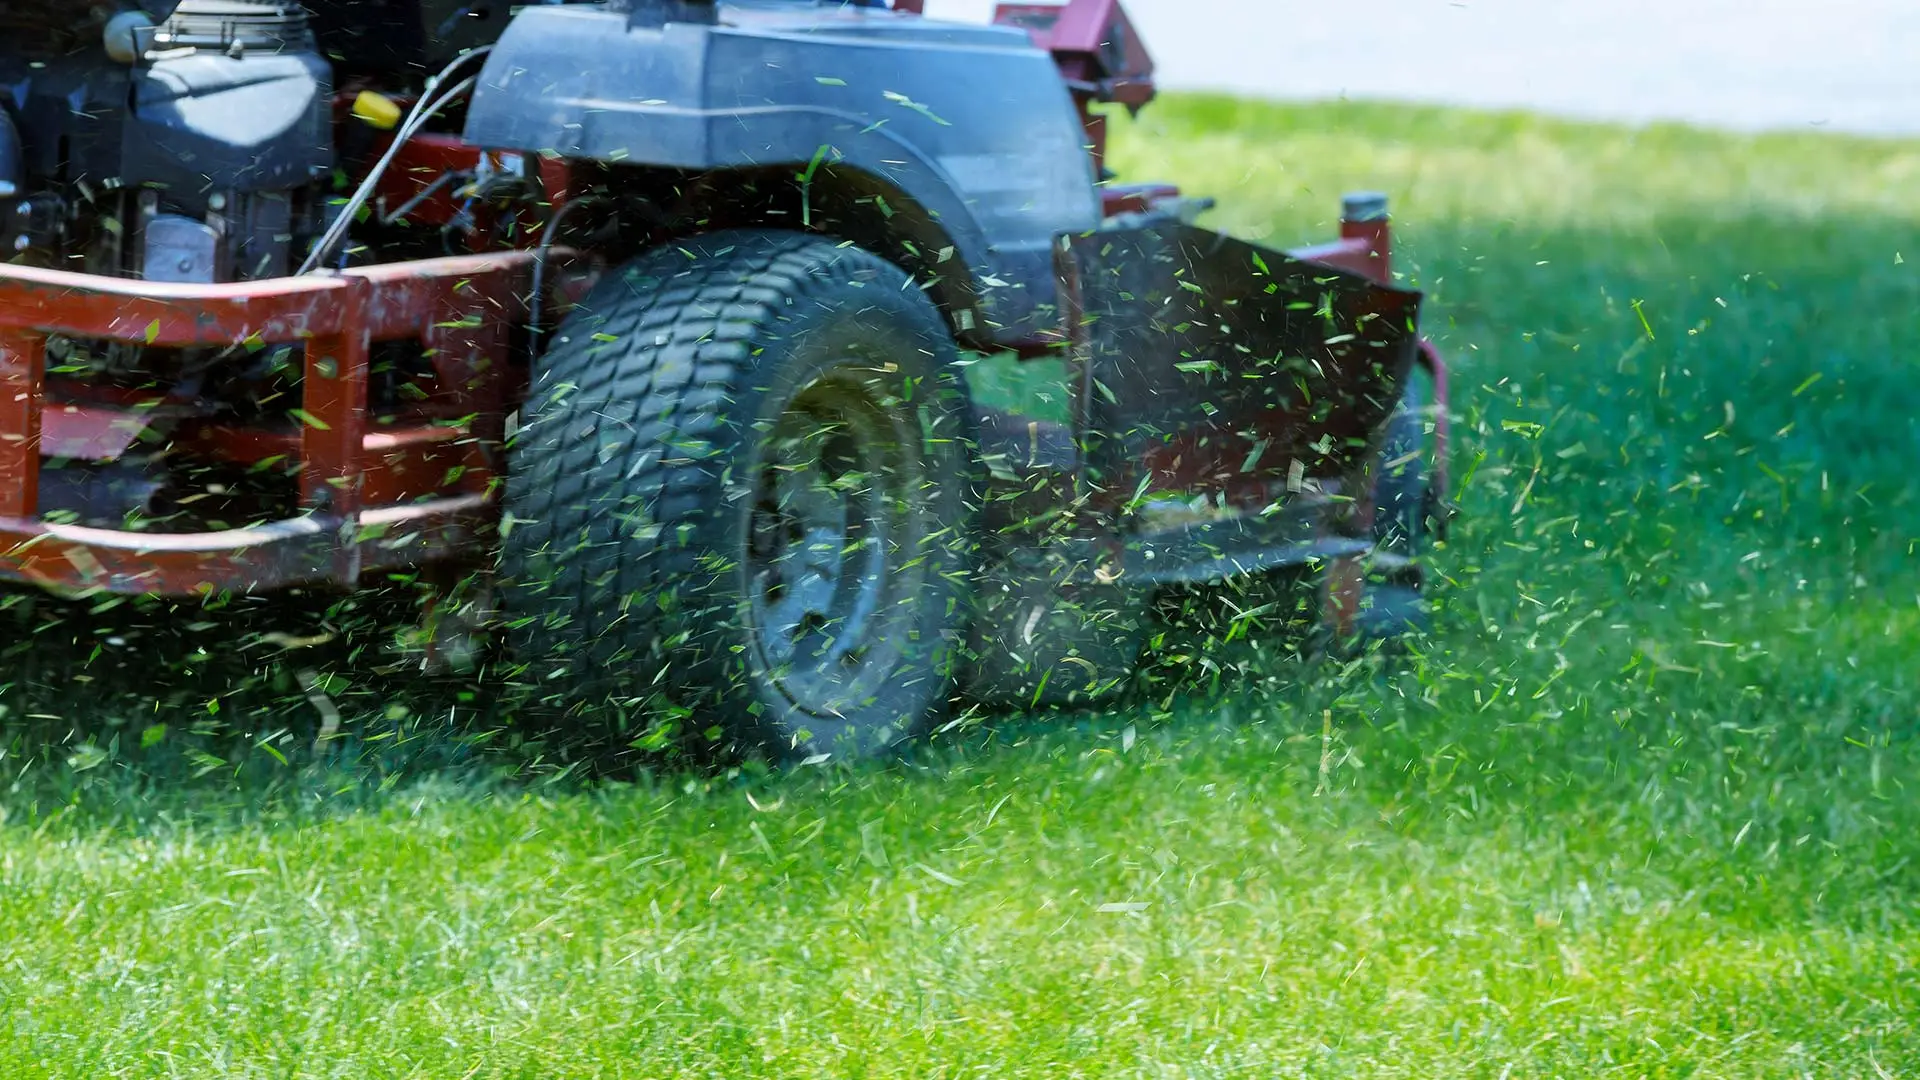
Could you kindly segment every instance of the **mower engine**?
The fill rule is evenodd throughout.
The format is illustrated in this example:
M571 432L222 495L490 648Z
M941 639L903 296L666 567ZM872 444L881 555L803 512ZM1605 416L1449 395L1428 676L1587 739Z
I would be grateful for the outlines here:
M319 229L324 203L318 186L331 172L330 67L318 51L302 5L278 0L181 0L163 17L133 6L89 7L53 2L13 6L0 27L0 201L9 259L30 265L160 282L203 283L270 278L288 273L290 255Z
M299 3L268 0L155 0L86 5L42 0L0 8L0 257L17 265L174 284L250 281L285 276L322 227L332 170L331 72ZM54 460L41 479L40 507L88 524L117 525L162 511L173 470L165 452L176 420L235 410L273 394L287 350L234 363L229 350L161 350L135 344L54 337L47 340L49 395L65 407L49 414L42 446Z

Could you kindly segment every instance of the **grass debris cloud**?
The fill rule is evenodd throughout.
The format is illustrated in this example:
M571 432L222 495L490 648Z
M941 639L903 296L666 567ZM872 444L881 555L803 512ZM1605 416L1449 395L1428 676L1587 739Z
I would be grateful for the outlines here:
M1009 723L887 769L652 773L632 784L578 779L560 745L484 722L469 690L397 699L339 642L261 662L260 686L196 697L187 688L89 703L84 676L143 655L20 610L9 675L0 882L0 1076L394 1076L1900 1076L1920 1069L1920 750L1916 749L1920 407L1920 145L1807 136L1741 137L1385 106L1282 106L1177 96L1116 137L1121 171L1223 196L1218 225L1272 243L1322 237L1340 190L1394 191L1404 273L1432 298L1428 326L1455 359L1457 529L1441 553L1437 633L1395 671L1267 662L1257 640L1194 650L1175 662L1239 670L1108 714ZM309 749L326 710L356 748L351 768ZM68 659L33 667L35 637ZM141 642L181 640L154 619Z

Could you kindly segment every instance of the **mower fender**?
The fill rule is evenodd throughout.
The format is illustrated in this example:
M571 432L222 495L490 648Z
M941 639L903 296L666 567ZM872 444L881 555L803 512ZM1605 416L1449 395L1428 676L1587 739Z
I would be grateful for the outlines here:
M861 171L879 179L937 222L970 274L982 315L995 335L1015 340L1058 322L1051 246L1056 235L1087 231L1099 223L1099 208L1078 115L1051 59L1018 30L945 23L878 9L793 5L721 6L714 25L675 21L654 26L626 13L585 5L527 7L516 16L489 56L467 118L465 138L476 145L611 163L691 170L780 169L805 182L824 169Z

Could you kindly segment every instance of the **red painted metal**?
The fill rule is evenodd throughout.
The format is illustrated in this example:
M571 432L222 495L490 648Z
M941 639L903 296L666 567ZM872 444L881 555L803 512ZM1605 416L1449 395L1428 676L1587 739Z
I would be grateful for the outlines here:
M1342 220L1340 240L1323 245L1298 249L1290 252L1294 257L1362 274L1382 283L1390 283L1392 276L1392 241L1390 220L1383 214L1365 220ZM1448 462L1451 442L1450 397L1447 364L1432 341L1422 338L1416 360L1428 371L1434 387L1433 415L1434 419L1433 471L1432 488L1446 498L1450 489Z
M12 484L0 479L0 517L30 514L37 503L40 447L40 433L44 372L44 337L0 323L0 478L11 478Z
M1390 221L1384 214L1369 220L1342 220L1340 228L1342 242L1352 245L1364 253L1367 268L1364 272L1374 280L1389 285L1392 279L1391 264L1391 240Z
M370 508L348 529L321 515L288 519L250 528L186 534L158 534L55 524L27 517L0 516L0 575L58 590L191 595L248 592L332 580L341 560L341 548L350 547L363 572L412 566L469 554L482 536L491 510L485 497L468 495L405 506Z
M543 155L537 163L537 171L549 206L556 210L567 202L571 196L573 185L573 169L565 159Z
M1390 283L1392 274L1392 244L1390 222L1384 214L1367 220L1346 220L1341 223L1341 240L1324 245L1291 251L1295 257L1364 274L1379 282ZM1450 484L1448 465L1451 441L1450 400L1447 364L1436 346L1424 337L1419 344L1418 363L1427 370L1433 383L1434 401L1433 489L1447 497Z
M1106 115L1093 109L1091 99L1081 95L1076 95L1076 106L1086 139L1086 147L1090 156L1096 182L1108 176L1106 163L1109 143L1109 123Z
M1361 220L1346 219L1341 222L1341 238L1335 242L1291 251L1294 257L1358 273L1387 285L1392 279L1392 239L1389 219L1383 212ZM1355 632L1366 592L1366 565L1364 557L1342 556L1328 560L1321 572L1322 620L1339 638L1348 638ZM1434 343L1423 338L1418 342L1417 362L1427 370L1433 383L1434 444L1432 450L1431 490L1439 492L1444 503L1449 494L1450 408L1447 366ZM1376 510L1372 483L1360 484L1341 525L1346 531L1364 533L1372 528Z
M1000 3L995 10L994 22L1026 30L1037 46L1051 52L1075 101L1086 133L1096 177L1103 175L1107 143L1107 118L1093 107L1095 103L1118 103L1136 113L1157 95L1153 61L1118 0L1070 0L1064 5L1025 3Z
M1383 211L1363 219L1343 215L1338 242L1293 253L1296 257L1347 269L1385 285L1392 284L1391 257L1392 240L1389 217ZM1349 639L1356 631L1366 592L1366 557L1349 555L1332 558L1323 569L1323 619L1338 639ZM1374 479L1371 464L1353 485L1353 496L1336 527L1350 535L1369 535L1374 527L1376 512Z
M1290 250L1290 255L1301 260L1315 262L1360 274L1382 284L1392 285L1392 235L1390 219L1386 213L1384 197L1363 198L1362 204L1366 209L1344 213L1340 226L1340 239L1329 243ZM1365 217L1354 217L1352 213L1364 213Z
M370 338L363 319L369 290L364 280L350 278L338 301L339 328L309 340L305 351L300 466L301 505L304 509L339 522L342 530L356 528L361 506L361 472ZM359 580L362 562L358 545L343 541L334 548L331 578L344 585Z
M369 570L468 554L491 512L489 496L505 401L516 392L504 328L521 317L535 255L529 252L507 252L387 264L330 275L219 285L170 285L0 265L0 475L15 482L0 486L0 573L53 587L183 595L222 590L252 591L327 580L349 585ZM246 529L161 534L45 523L36 514L39 468L45 441L44 339L54 334L174 348L303 342L305 357L299 431L192 429L182 432L181 449L216 448L220 458L257 461L292 450L300 471L301 516ZM432 351L435 385L430 398L445 420L371 430L367 410L369 351L373 341L417 340ZM97 417L56 405L51 434L105 449Z
M150 424L150 414L143 411L114 409L88 405L43 405L40 420L41 427L39 453L44 457L83 461L105 462L117 459L128 450Z
M1314 262L1360 274L1382 283L1391 283L1391 247L1388 222L1382 220L1377 222L1342 222L1342 239L1328 243L1291 250L1289 254L1302 260Z
M1153 80L1154 63L1119 0L1069 0L1067 4L1001 3L996 8L994 22L1026 29L1038 45L1056 55L1071 89L1136 110L1151 101L1156 92Z
M374 205L381 214L392 214L411 204L405 219L415 226L440 227L456 222L469 200L462 192L483 169L499 173L519 173L526 168L528 155L482 149L464 141L458 134L423 132L412 137L396 156L393 163L376 184ZM531 170L555 207L565 202L572 172L562 159L538 157ZM469 243L474 252L500 247L513 214L474 213ZM513 246L529 246L537 226L522 222ZM375 141L376 152L383 152L392 144L390 135ZM450 182L443 178L459 177Z
M386 425L366 428L362 441L360 486L363 505L380 506L464 493L484 493L498 472L486 446L486 440L474 433L475 423ZM301 431L209 425L189 427L171 440L173 449L196 457L245 465L258 465L275 460L300 461Z
M422 195L426 196L409 213L409 219L419 224L438 226L452 222L460 210L460 200L454 196L459 185L443 183L433 194L425 194L448 173L472 173L479 168L485 152L452 134L422 132L411 138L376 184L373 204L381 213L391 213ZM386 136L375 143L375 152L383 153L391 146L392 136Z
M408 211L405 219L414 226L439 227L457 220L465 200L459 190L483 167L497 171L518 171L528 155L480 148L453 133L419 132L404 145L375 185L373 206L378 214L391 214L422 196ZM520 213L504 213L476 213L469 249L479 253L499 246L532 247L539 223ZM393 133L370 130L353 112L357 93L345 91L334 96L332 117L342 145L360 140L371 157L383 154L392 146ZM573 191L573 166L566 159L550 154L535 155L529 171L538 182L549 208L563 206ZM430 190L448 174L463 174L469 179ZM391 99L402 110L412 107L416 99L402 95ZM506 228L518 217L520 229ZM358 135L358 140L345 138L347 131Z
M335 308L346 278L317 276L225 285L164 284L10 265L0 267L0 328L44 337L47 332L168 347L240 345L251 339L259 342L294 341L339 329Z

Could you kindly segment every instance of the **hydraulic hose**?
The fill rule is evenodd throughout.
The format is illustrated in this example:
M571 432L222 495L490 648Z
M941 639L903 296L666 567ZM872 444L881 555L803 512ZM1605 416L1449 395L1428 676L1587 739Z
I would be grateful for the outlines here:
M324 263L335 246L345 238L359 212L371 197L381 178L407 142L436 114L477 83L478 76L468 76L437 96L433 89L466 63L491 51L491 46L483 46L463 54L449 63L427 83L420 98L397 130L391 145L368 172L334 221L316 242L295 276L309 273Z

